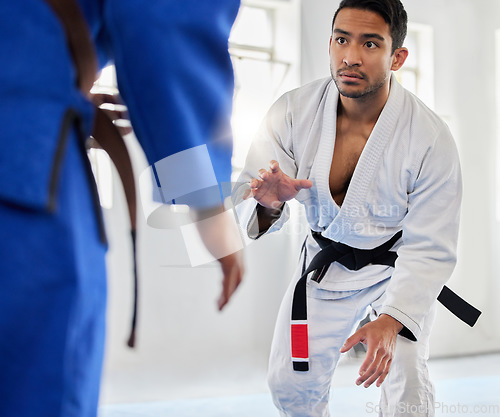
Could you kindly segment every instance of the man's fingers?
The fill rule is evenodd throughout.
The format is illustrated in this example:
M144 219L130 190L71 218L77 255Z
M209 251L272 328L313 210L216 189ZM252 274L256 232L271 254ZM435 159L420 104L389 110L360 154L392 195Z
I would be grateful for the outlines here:
M222 310L238 287L242 281L243 267L238 260L238 254L233 254L219 260L221 264L223 273L224 274L222 284L222 288L220 296L217 303L219 310Z
M264 180L265 179L267 178L268 174L268 172L264 169L260 169L259 172L259 177Z
M263 182L255 178L254 178L250 181L250 185L249 183L251 189L258 189L262 183Z
M310 180L305 179L300 181L302 181L302 184L303 188L311 188L313 186L313 182Z
M360 367L359 372L360 375L362 376L367 373L370 368L372 368L373 365L376 359L376 355L372 348L371 350L369 345L368 348L365 358L365 359Z
M218 307L219 311L221 311L229 301L229 295L223 291L222 291L220 296L217 302Z
M385 365L385 370L383 371L381 375L378 379L376 385L379 388L386 378L389 372L392 361L390 358Z
M306 189L311 188L313 184L312 181L305 179L297 180L297 181L295 185L296 190L299 191L302 189Z
M363 378L359 378L357 382L356 381L357 385L361 385L364 382L363 386L366 388L370 387L377 379L381 375L382 371L380 369L376 369L371 373L370 377L367 373Z
M382 382L383 382L389 371L390 364L391 360L386 357L382 357L381 360L377 360L375 364L374 362L372 365L363 376L358 379L360 383L364 382L364 387L367 388L372 385L376 380L377 382L376 386L380 386Z
M392 359L390 355L383 349L379 349L375 355L369 351L359 371L360 376L355 383L358 385L364 383L364 387L367 388L377 381L377 386L379 386L384 380L388 373Z
M277 161L273 160L271 160L269 166L270 171L273 173L275 173L279 171L279 163Z
M360 385L364 382L364 387L368 387L379 377L383 370L381 366L381 360L378 358L374 358L371 362L370 367L363 369L363 364L360 370L360 376L357 380L355 384Z
M221 311L229 301L231 297L234 293L240 284L242 280L241 269L235 266L232 269L230 273L224 277L223 282L223 287L218 302L218 307Z
M244 199L242 200L246 200L250 198L251 197L253 197L253 193L252 189L246 189L244 193L242 198Z
M347 350L346 348L352 345L358 338L354 337L361 334L365 336L361 341L367 345L367 351L365 359L360 367L359 376L355 384L360 385L364 383L364 387L368 387L376 381L378 387L382 384L386 377L389 371L396 344L397 335L400 330L400 323L385 315L381 315L378 319L365 325L352 336L346 343L346 345L341 352Z
M242 195L243 200L246 200L254 197L257 190L261 181L260 181L256 179L252 179L249 183L249 188L244 191L243 196Z
M344 353L348 351L354 346L362 340L363 338L359 332L359 331L354 333L351 337L346 340L344 344L340 350L341 353Z
M226 304L228 303L230 296L227 286L224 285L219 298L217 302L219 311L223 309Z
M356 380L356 384L360 385L376 372L377 366L380 362L380 360L377 356L377 351L369 342L367 345L368 349L364 360L360 367L359 372L360 377Z

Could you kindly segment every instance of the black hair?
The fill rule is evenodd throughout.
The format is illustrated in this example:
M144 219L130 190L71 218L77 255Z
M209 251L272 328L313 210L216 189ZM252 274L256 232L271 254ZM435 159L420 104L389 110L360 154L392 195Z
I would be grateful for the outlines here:
M402 47L407 33L407 25L408 21L407 14L400 0L342 0L333 18L332 25L332 31L337 16L340 11L345 8L349 8L372 11L380 15L389 26L390 32L392 39L392 54L398 48Z

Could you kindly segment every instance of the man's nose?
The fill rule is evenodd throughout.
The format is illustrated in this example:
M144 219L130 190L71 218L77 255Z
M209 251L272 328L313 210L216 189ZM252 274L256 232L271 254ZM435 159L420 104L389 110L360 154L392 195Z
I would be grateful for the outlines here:
M343 63L347 66L351 67L352 66L359 66L362 64L361 53L360 49L358 46L352 45L347 48L346 48L343 60Z

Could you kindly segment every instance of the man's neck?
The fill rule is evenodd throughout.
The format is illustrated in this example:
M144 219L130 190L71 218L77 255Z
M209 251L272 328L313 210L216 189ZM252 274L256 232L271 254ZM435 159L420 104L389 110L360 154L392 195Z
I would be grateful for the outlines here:
M384 86L379 89L376 93L365 98L350 98L340 95L338 107L338 115L352 122L363 124L370 124L374 125L378 119L386 103L389 96L390 82L387 82Z

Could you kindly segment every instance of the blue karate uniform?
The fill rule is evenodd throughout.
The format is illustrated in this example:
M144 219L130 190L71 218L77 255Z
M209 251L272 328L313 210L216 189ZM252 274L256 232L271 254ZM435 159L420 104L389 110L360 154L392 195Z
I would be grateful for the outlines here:
M105 261L106 246L99 233L99 220L83 139L90 134L94 109L78 90L75 79L75 70L62 25L44 0L19 0L0 2L0 189L0 417L96 417L104 343L106 296ZM206 146L211 163L211 173L219 183L230 181L232 147L229 123L233 86L233 73L227 50L227 39L239 6L239 0L78 0L96 45L100 65L115 63L120 93L128 108L134 130L151 165L177 153ZM194 161L186 170L201 166ZM180 171L174 181L183 177Z

